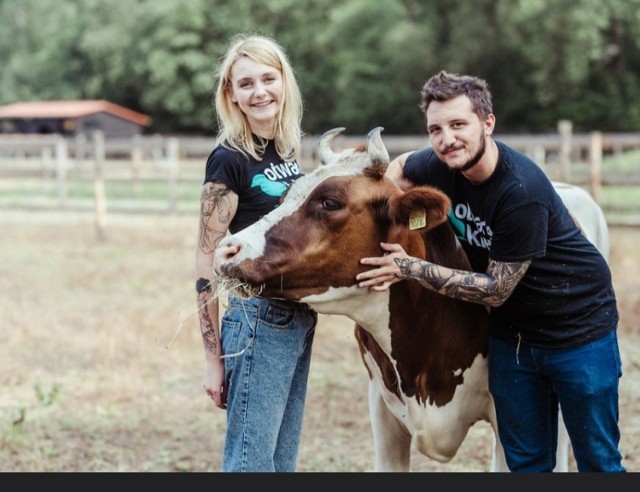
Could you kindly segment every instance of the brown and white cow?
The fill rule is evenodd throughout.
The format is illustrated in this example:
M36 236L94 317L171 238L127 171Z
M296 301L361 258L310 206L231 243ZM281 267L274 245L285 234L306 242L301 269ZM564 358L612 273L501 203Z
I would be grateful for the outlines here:
M345 315L356 322L355 331L363 361L370 375L369 404L375 450L375 470L380 471L409 471L412 443L422 454L444 463L453 458L474 422L487 421L497 434L493 401L488 389L487 363L488 315L484 307L439 295L409 281L396 283L384 293L356 287L355 276L365 268L359 258L380 255L380 241L400 243L408 254L457 269L470 270L467 258L447 220L450 203L445 195L432 187L422 186L405 193L383 175L390 160L377 128L369 132L367 146L334 153L329 144L342 127L325 133L318 144L322 165L292 184L279 207L252 226L223 240L215 258L225 277L240 280L262 295L304 302L320 313ZM557 470L567 471L568 442L561 426ZM493 471L507 471L503 452L498 439L494 439ZM426 226L419 229L409 228L414 211L426 211Z

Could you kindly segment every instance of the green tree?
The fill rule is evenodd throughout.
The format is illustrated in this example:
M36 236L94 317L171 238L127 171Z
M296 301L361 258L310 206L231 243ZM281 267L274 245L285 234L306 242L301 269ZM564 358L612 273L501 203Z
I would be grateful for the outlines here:
M640 40L640 2L636 0L583 0L531 1L520 0L514 9L505 10L503 18L510 21L511 37L521 49L522 56L529 61L528 78L533 84L529 104L526 108L528 127L533 130L554 130L558 119L571 119L577 131L597 129L608 131L638 128L638 111L633 109L638 98Z
M418 108L419 89L424 81L424 75L429 63L432 43L431 30L420 25L422 18L417 2L397 0L389 0L382 2L372 2L365 0L353 0L336 4L331 10L329 21L319 36L319 50L327 54L331 63L333 103L328 109L333 126L345 126L348 132L363 133L376 126L384 126L386 133L417 133L423 131L422 117Z
M301 85L305 103L304 128L307 133L320 133L334 126L345 126L348 133L363 133L375 126L384 126L386 134L424 133L424 121L418 107L420 89L428 77L441 70L478 75L488 81L493 90L499 132L555 131L558 119L572 119L576 130L629 131L640 127L640 0L306 0L99 0L0 0L0 104L35 99L106 99L152 116L152 132L213 134L217 127L212 101L214 69L230 38L238 32L255 32L275 37L287 50Z
M7 102L36 99L62 99L83 97L83 81L87 68L86 61L78 50L77 41L84 27L79 15L76 2L52 0L3 0L0 4L0 56L2 67L0 74L0 101Z

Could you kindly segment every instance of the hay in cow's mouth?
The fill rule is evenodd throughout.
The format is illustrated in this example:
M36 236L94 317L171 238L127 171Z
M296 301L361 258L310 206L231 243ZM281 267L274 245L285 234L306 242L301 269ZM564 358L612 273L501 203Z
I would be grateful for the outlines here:
M232 294L236 296L245 298L258 295L262 292L262 286L256 289L247 283L236 278L222 275L215 277L215 287L212 299L217 299Z

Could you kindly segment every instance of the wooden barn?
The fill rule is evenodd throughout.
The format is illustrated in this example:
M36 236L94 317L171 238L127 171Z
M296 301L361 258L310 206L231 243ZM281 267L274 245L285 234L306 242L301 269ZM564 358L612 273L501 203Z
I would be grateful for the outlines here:
M69 100L65 101L43 101L21 102L0 106L0 134L61 134L67 136L73 136L84 134L89 137L96 130L101 130L106 138L122 138L142 134L145 128L151 125L151 118L145 115L104 100Z

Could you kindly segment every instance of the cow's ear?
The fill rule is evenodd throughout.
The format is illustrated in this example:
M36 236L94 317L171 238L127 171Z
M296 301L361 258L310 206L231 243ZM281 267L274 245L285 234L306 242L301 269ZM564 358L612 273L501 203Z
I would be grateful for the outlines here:
M417 229L422 230L429 230L443 223L447 218L447 214L451 206L451 202L445 194L434 188L429 186L420 186L414 188L400 196L396 197L391 204L391 212L393 220L396 224L405 226L413 230Z

